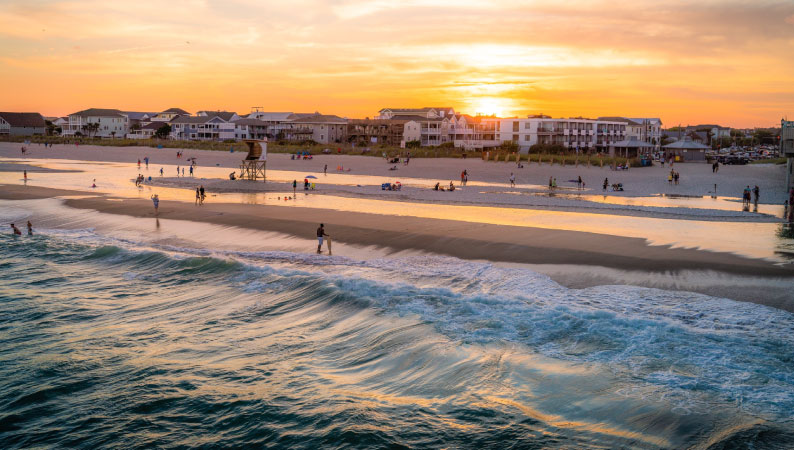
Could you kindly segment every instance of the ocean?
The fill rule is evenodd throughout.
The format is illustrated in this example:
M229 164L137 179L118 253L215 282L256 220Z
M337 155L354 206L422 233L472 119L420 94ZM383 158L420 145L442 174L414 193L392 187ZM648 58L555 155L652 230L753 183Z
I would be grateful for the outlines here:
M400 255L367 259L272 250L245 251L179 241L147 239L75 223L64 215L58 227L54 218L32 236L0 235L0 441L2 448L394 448L787 448L794 444L794 314L771 307L687 292L620 285L570 289L533 270L430 255ZM5 202L0 210L0 222L24 220L34 202Z

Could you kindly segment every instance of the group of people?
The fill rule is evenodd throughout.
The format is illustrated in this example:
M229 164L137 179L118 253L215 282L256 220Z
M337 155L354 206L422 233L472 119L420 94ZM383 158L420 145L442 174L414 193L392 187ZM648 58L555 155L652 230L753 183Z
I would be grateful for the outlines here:
M11 223L10 226L12 229L12 233L15 237L16 236L22 235L22 233L17 226L13 223ZM29 235L33 235L33 230L31 221L27 221L27 234Z
M135 182L136 187L140 187L144 181L145 179L145 177L141 174L139 174L136 179Z
M433 189L435 191L445 191L444 187L440 185L440 182L437 182ZM446 190L450 191L454 191L456 189L454 184L451 180L449 186Z
M756 184L752 190L748 184L743 192L743 206L749 206L752 200L757 205L759 200L760 194L760 189ZM754 201L753 199L754 196Z
M202 184L201 186L196 188L196 195L195 204L198 205L203 205L205 198L205 190Z
M464 169L461 173L461 185L464 186L467 184L468 178L468 174L467 170Z
M149 159L148 156L145 156L143 160L144 160L145 164L145 166L148 170L149 163ZM138 159L137 164L137 165L140 170L141 166L141 159Z
M555 177L550 177L549 180L548 185L550 190L556 189L557 187L557 181Z
M671 186L672 184L679 185L680 173L672 169L668 175L668 182Z

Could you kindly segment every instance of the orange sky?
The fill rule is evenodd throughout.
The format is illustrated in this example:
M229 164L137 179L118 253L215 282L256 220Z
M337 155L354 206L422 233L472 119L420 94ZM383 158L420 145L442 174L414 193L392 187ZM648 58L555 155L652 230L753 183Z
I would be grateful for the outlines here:
M0 9L0 110L39 111L46 115L63 115L92 106L151 112L177 106L192 112L202 109L223 109L246 113L255 105L271 111L321 112L350 117L372 117L381 107L450 106L462 112L519 115L542 112L548 115L661 117L665 125L715 123L737 127L772 126L784 115L794 116L794 1L681 1L589 2L436 0L310 0L270 1L252 0L212 1L5 0Z

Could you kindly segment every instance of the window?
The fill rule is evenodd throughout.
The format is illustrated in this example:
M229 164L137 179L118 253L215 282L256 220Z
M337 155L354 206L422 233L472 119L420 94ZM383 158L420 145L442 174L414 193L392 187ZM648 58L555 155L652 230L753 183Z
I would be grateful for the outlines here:
M513 132L518 132L519 130L519 122L515 121L517 122L513 122ZM516 140L518 139L513 139Z
M530 130L531 126L531 123L529 122L525 122L525 127L523 127L527 130Z
M518 142L519 140L519 135L515 134L514 134L512 138L512 139L514 142Z
M525 138L524 140L526 141L530 141L531 137L530 135L525 135L524 138Z

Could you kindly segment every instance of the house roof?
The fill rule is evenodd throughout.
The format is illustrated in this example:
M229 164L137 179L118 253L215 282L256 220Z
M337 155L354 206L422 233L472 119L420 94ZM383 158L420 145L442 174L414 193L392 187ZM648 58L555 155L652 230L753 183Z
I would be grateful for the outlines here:
M114 109L90 108L85 110L80 111L70 114L70 116L73 115L84 117L126 117L122 111Z
M623 117L612 116L608 116L606 117L600 117L596 120L603 121L620 122L625 123L631 125L641 125L641 123L636 121L636 120Z
M655 146L647 142L638 139L632 136L630 139L628 139L610 144L610 146L624 148L651 148Z
M701 150L710 149L710 147L693 141L687 136L680 140L663 146L663 148L676 149L690 149Z
M169 122L171 123L199 124L206 123L217 116L178 116Z
M631 120L632 120L640 124L641 124L645 121L652 122L656 122L661 125L662 123L661 119L659 118L631 118Z
M245 126L249 125L260 126L267 126L266 122L261 120L250 118L243 118L245 119L241 119L233 121L234 124L237 125Z
M236 112L222 111L199 111L198 115L204 115L208 117L219 117L227 122L231 120L236 114Z
M156 130L165 125L166 125L166 123L161 121L162 122L152 122L142 126L141 127L142 130Z
M268 121L285 121L289 119L293 114L292 112L256 112L248 115L247 118L255 118L252 116L258 116L259 120Z
M346 124L348 120L335 115L327 115L315 113L316 114L301 115L297 118L290 120L290 122L295 123L331 123Z
M44 119L40 113L3 112L0 112L0 116L13 127L45 127L46 125Z
M166 110L161 112L162 113L173 113L183 115L189 115L190 113L180 108L170 108Z
M148 116L150 117L154 115L155 113L146 112L124 111L126 112L122 112L131 120L140 120L144 118L144 116Z

